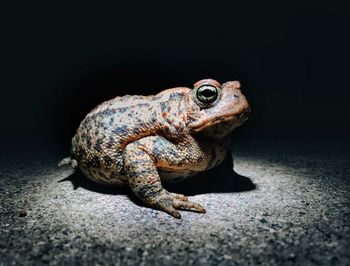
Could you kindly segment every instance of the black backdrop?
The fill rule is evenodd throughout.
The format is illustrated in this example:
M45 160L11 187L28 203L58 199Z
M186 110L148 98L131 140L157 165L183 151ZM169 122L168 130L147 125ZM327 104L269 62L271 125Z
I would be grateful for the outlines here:
M62 143L67 144L85 114L102 101L122 94L152 94L166 88L177 86L190 86L199 79L210 77L219 81L240 80L252 108L252 115L242 132L257 132L263 129L284 129L304 132L343 131L349 130L350 120L347 113L350 93L348 82L350 41L348 8L335 2L327 3L307 1L299 6L287 1L230 1L230 4L197 2L189 1L185 4L174 1L167 3L136 2L107 4L87 2L74 3L36 3L23 1L14 3L4 8L5 13L2 33L3 73L1 89L1 117L0 130L4 133L37 134L48 135Z

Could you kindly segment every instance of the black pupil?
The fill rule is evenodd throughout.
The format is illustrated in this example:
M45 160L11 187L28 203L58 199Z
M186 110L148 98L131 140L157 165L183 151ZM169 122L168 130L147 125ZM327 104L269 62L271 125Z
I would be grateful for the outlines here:
M201 92L203 96L207 98L211 98L211 97L215 96L215 91L212 89L207 88L201 91Z

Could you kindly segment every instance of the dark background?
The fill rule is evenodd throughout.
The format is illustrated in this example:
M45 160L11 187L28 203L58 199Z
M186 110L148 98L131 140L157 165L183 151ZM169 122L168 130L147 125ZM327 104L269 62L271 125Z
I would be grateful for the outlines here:
M229 80L240 80L252 109L251 118L240 131L241 136L271 132L288 135L348 134L350 124L348 116L350 90L348 84L350 35L348 8L335 2L326 3L307 1L299 6L286 1L241 1L228 4L196 2L188 1L185 5L177 2L161 3L137 2L106 4L88 2L63 4L58 2L36 3L23 1L4 8L4 18L2 35L4 68L1 89L1 132L11 137L5 141L45 137L66 147L83 117L100 102L122 94L153 94L170 87L179 86L190 86L199 79L211 77L221 82Z
M1 5L0 60L2 66L0 89L0 265L194 265L350 265L349 249L350 245L350 148L349 89L350 35L349 7L336 1L266 1L188 1L184 3L177 1L116 1L112 4L88 1L11 1ZM198 80L209 77L220 81L239 80L252 109L251 118L234 133L232 145L233 155L220 166L195 179L180 183L168 191L185 194L206 208L207 215L181 211L182 220L176 220L164 213L141 206L132 192L100 186L87 179L78 171L73 174L69 166L58 168L57 163L69 154L70 142L80 122L89 111L103 101L124 94L153 94L170 87L191 86Z

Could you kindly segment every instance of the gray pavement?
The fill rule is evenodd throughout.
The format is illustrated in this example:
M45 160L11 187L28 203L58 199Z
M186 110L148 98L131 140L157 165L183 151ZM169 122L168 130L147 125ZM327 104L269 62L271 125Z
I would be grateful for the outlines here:
M206 175L169 188L174 191L189 194L191 200L202 204L207 210L206 215L181 210L182 220L177 220L162 212L145 207L126 189L114 189L93 184L78 173L71 175L70 168L57 168L56 163L66 155L56 151L28 153L26 157L13 152L9 157L2 156L0 172L0 265L22 264L27 265L62 265L73 264L96 265L226 265L350 265L350 158L348 150L340 141L332 143L319 142L247 140L243 143L232 143L236 175L231 173L229 161L222 169L216 169Z

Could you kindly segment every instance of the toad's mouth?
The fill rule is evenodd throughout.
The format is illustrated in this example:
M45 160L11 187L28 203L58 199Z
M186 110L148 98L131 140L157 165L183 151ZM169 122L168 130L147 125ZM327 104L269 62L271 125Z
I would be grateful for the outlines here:
M246 121L249 117L250 109L248 108L241 112L232 114L232 113L229 114L216 116L212 117L208 117L200 120L200 121L193 123L190 126L192 131L197 132L204 130L204 129L220 123L227 123L225 122L232 124L233 128L239 127L240 125Z

